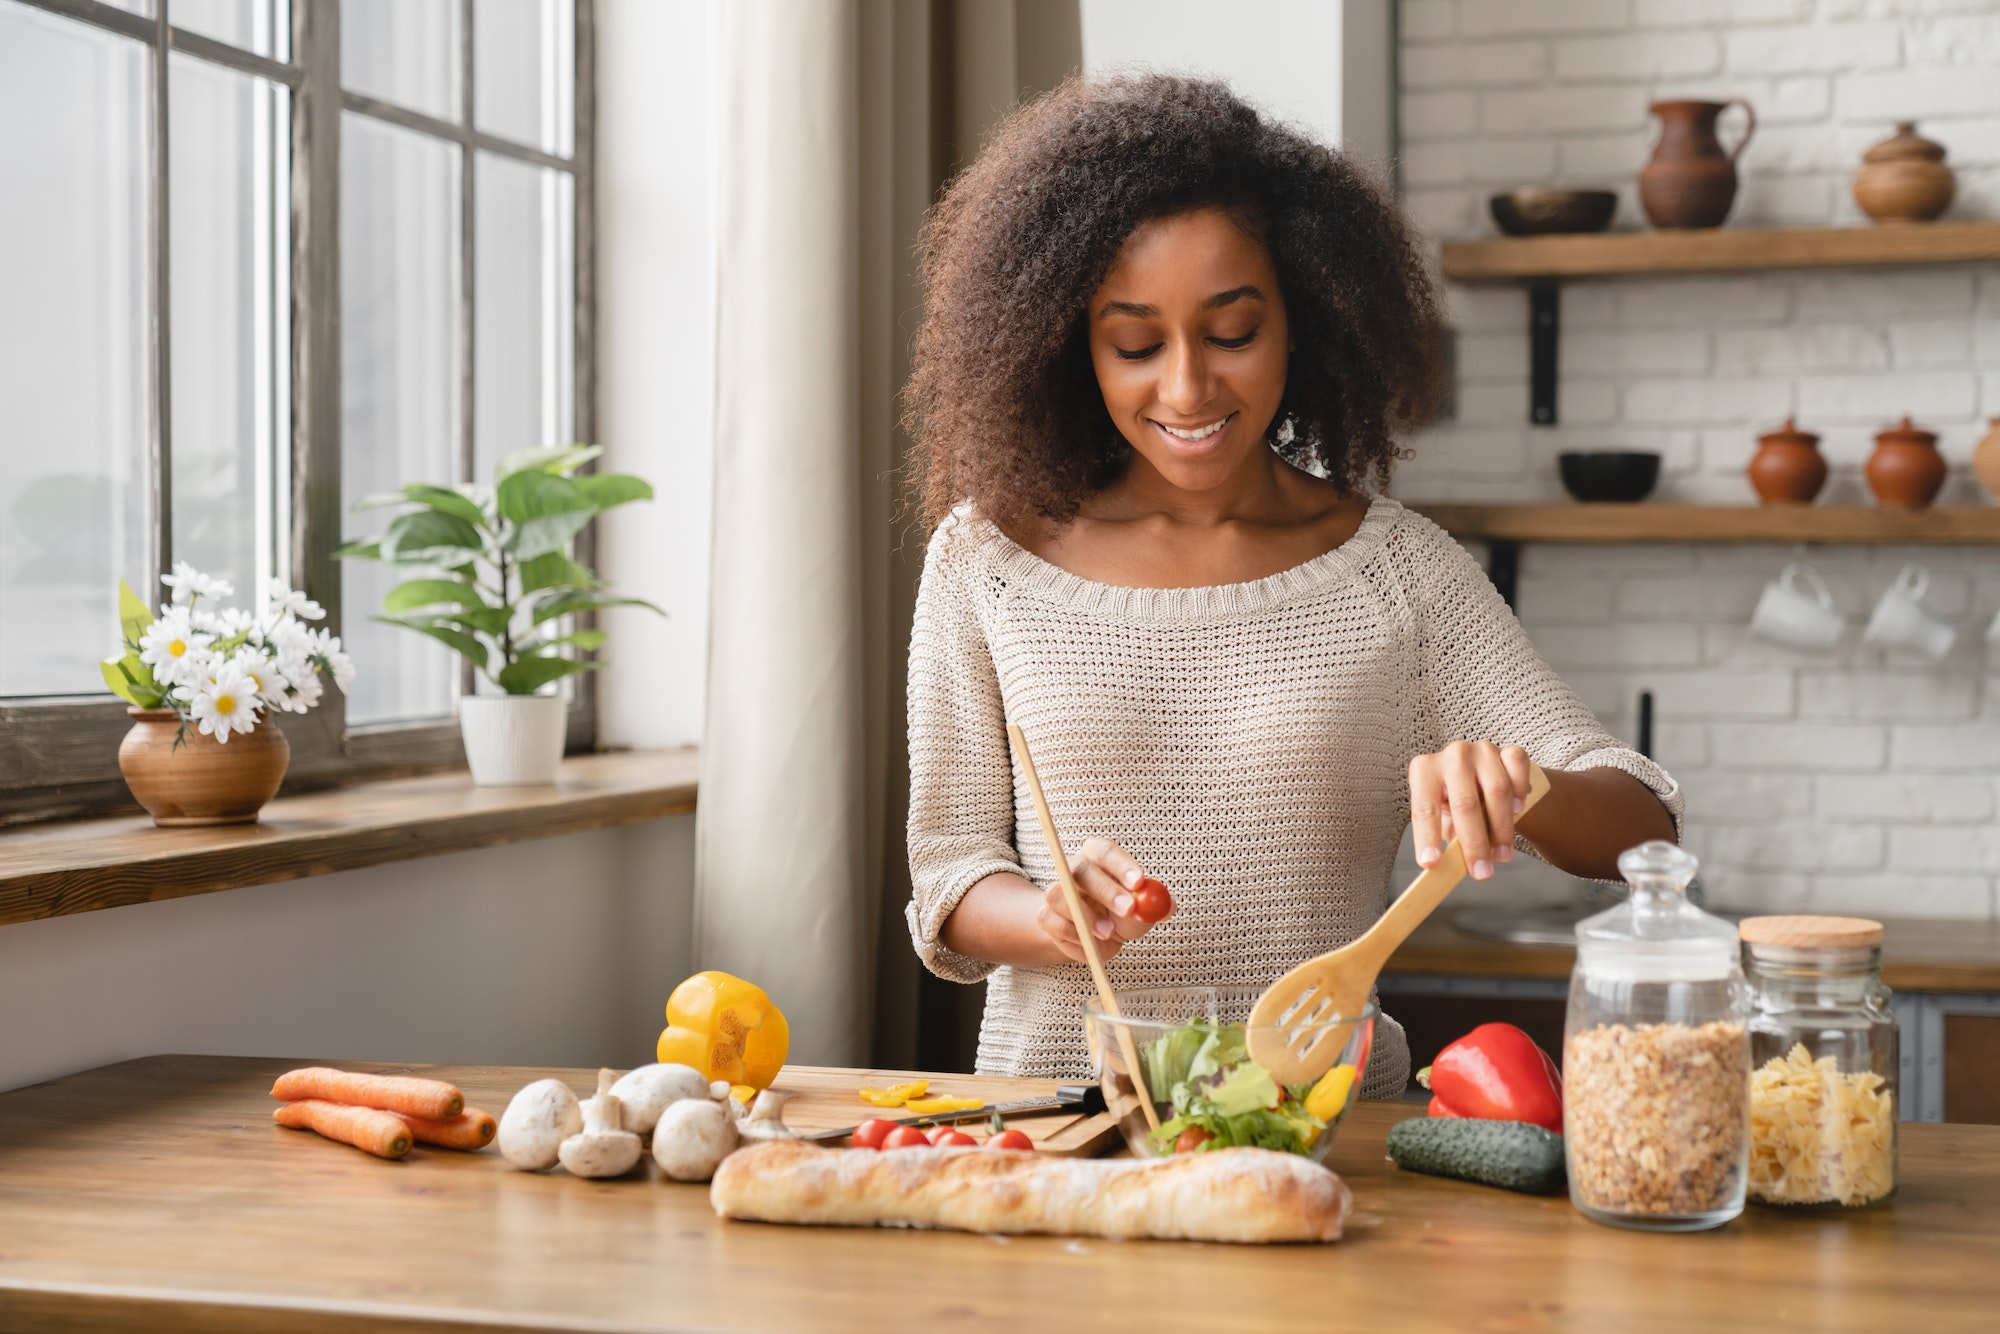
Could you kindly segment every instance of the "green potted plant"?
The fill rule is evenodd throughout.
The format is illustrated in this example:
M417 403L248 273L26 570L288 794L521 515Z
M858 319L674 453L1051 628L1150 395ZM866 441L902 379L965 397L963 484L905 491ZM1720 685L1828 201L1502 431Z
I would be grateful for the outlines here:
M652 486L635 476L603 473L579 475L576 470L602 453L599 447L578 445L516 452L500 459L492 486L409 483L396 493L364 499L356 509L402 508L377 539L349 542L334 556L377 560L406 576L385 596L383 622L402 626L452 647L503 693L462 696L458 715L473 781L484 786L553 783L564 746L566 704L554 687L564 678L598 667L598 660L584 656L604 644L603 630L574 628L575 615L622 604L661 610L640 599L612 596L604 582L570 553L573 540L598 514L619 504L652 498Z

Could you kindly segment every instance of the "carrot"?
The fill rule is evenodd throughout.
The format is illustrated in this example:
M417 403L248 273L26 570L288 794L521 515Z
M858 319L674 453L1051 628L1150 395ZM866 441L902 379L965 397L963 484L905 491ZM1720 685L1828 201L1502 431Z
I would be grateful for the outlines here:
M270 1095L283 1101L316 1100L383 1110L433 1120L450 1121L464 1111L464 1099L459 1089L445 1082L418 1078L357 1073L322 1067L311 1067L291 1071L277 1078Z
M354 1146L379 1157L397 1159L408 1153L412 1143L412 1131L398 1116L388 1112L313 1099L288 1102L274 1110L274 1120L287 1128L312 1130L324 1137Z
M494 1116L475 1108L468 1108L453 1120L434 1120L395 1113L407 1126L418 1142L454 1149L474 1151L484 1148L495 1137L497 1126Z

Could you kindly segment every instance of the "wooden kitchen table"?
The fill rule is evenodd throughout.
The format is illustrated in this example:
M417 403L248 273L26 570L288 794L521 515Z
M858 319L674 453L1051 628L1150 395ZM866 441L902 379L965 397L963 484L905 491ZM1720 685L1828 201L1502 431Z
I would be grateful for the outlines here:
M1333 1245L1270 1248L788 1227L718 1221L702 1188L645 1179L599 1182L510 1171L493 1151L466 1155L422 1148L397 1164L270 1123L272 1076L305 1061L165 1056L129 1062L0 1095L0 1330L244 1331L745 1330L933 1331L1415 1329L1995 1329L2000 1315L2000 1128L1904 1124L1902 1192L1892 1207L1839 1218L1758 1211L1710 1234L1649 1235L1594 1226L1566 1203L1401 1173L1383 1159L1384 1134L1413 1106L1363 1103L1344 1127L1332 1161L1357 1198L1346 1239ZM457 1081L472 1102L498 1112L522 1083L554 1073L587 1090L594 1072L442 1066L414 1070Z

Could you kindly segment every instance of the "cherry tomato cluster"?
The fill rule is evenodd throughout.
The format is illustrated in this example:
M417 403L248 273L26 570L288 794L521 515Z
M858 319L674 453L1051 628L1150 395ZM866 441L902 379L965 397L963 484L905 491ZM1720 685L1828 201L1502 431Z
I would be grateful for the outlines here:
M925 1147L973 1147L982 1142L952 1126L941 1126L929 1135L916 1126L898 1125L886 1119L872 1119L861 1124L851 1138L854 1148L873 1150ZM984 1142L985 1147L1004 1150L1034 1150L1033 1141L1022 1131L1007 1128L989 1136Z

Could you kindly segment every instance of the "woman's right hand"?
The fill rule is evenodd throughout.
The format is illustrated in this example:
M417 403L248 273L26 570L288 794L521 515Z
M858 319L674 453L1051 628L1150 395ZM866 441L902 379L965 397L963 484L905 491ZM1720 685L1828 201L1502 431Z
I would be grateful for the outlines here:
M1135 891L1147 877L1143 867L1119 845L1102 837L1091 837L1071 855L1070 868L1101 959L1109 960L1128 942L1145 934L1153 926L1138 915ZM1071 917L1066 896L1059 880L1047 886L1036 922L1067 958L1077 963L1087 962Z

